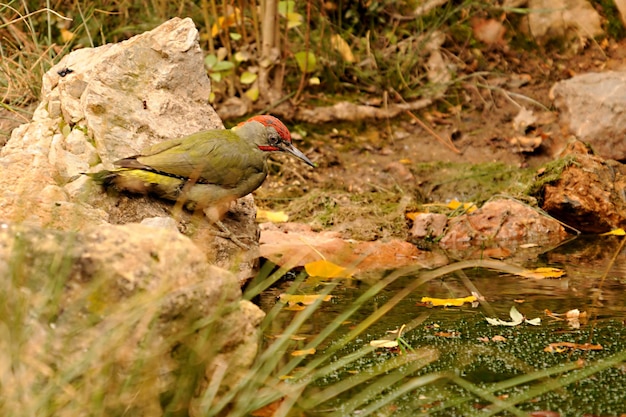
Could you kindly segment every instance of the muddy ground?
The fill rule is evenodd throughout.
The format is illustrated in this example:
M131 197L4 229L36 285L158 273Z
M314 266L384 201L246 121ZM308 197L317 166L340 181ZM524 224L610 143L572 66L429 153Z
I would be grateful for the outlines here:
M445 99L416 114L440 139L407 114L392 120L364 120L358 123L302 125L295 121L285 121L292 131L296 145L318 165L314 170L289 157L279 156L271 161L271 174L266 182L255 194L259 208L287 211L291 220L311 224L315 229L340 231L345 238L368 240L391 237L405 238L409 227L404 212L423 209L422 204L444 203L452 199L480 204L498 193L521 197L539 166L556 158L569 139L552 107L550 91L555 82L586 72L626 69L626 42L607 41L602 44L593 43L574 56L543 50L482 52L488 75L474 76L463 74L467 81L450 87ZM532 134L542 142L535 150L525 149L514 139L525 134L514 127L514 119L522 108L533 111L537 119ZM5 142L11 129L28 120L28 108L19 114L0 108L0 147ZM457 152L440 140L450 140Z
M292 220L312 224L314 228L339 231L347 238L370 240L391 237L405 237L408 229L404 213L411 210L420 210L421 204L443 203L454 198L479 204L499 193L521 197L538 168L558 157L569 138L552 105L550 90L555 83L577 74L626 69L624 42L609 41L602 46L593 44L574 56L561 55L553 51L512 52L492 51L487 55L493 69L488 76L477 77L450 90L459 103L443 100L416 115L442 138L450 138L459 153L455 152L421 127L414 119L406 115L394 120L368 120L357 124L309 126L287 123L295 133L306 132L306 137L294 142L318 165L314 170L290 158L275 158L272 175L256 193L257 204L262 208L287 211ZM513 121L521 108L532 110L537 118L534 134L542 143L534 150L523 150L514 140L525 132L516 131Z

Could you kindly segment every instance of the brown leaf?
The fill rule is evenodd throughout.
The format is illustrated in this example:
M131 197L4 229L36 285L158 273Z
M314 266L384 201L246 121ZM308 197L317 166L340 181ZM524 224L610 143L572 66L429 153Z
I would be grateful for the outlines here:
M504 36L507 30L502 23L494 19L477 18L473 18L471 22L473 32L476 39L488 45L505 45Z
M278 409L284 400L282 398L280 399L275 401L259 409L252 412L251 415L254 417L272 417L274 414Z
M437 332L433 334L435 336L447 338L455 338L460 337L461 333L459 332Z
M576 350L603 350L602 345L598 344L591 344L587 343L583 344L578 344L570 342L554 342L556 343L551 343L543 350L546 352L556 353L560 353L565 351L569 349Z

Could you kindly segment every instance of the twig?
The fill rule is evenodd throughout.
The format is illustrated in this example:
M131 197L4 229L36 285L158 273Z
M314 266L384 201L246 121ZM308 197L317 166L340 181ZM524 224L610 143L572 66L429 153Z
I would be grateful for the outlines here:
M460 155L461 151L457 148L453 144L449 139L445 140L416 116L412 112L407 110L406 113L414 119L420 126L434 137L441 143L454 152Z

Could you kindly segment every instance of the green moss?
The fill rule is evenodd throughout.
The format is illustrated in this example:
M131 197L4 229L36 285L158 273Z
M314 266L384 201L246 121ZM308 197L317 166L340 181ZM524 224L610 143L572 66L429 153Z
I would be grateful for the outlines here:
M623 39L626 35L626 30L621 20L619 11L616 6L614 0L593 0L592 3L601 7L600 13L606 18L605 28L607 35L617 40Z
M543 187L558 180L564 170L568 167L577 163L575 155L569 155L565 157L551 162L545 165L541 173L535 177L534 181L530 183L528 187L523 193L536 198L540 201L542 199L543 191Z
M453 198L465 202L472 202L479 205L498 194L504 194L519 197L526 188L528 183L532 180L533 174L532 169L522 169L501 163L467 164L437 162L433 163L418 164L412 169L415 177L424 179L423 191L430 202L445 202Z

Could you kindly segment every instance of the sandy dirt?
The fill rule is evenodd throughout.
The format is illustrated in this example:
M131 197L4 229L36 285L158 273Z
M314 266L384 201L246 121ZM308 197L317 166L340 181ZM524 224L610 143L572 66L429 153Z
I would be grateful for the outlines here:
M568 139L552 106L550 91L555 82L583 73L626 68L624 43L609 41L604 45L592 44L576 56L562 56L554 52L512 52L492 51L485 57L492 63L490 75L472 78L453 90L458 102L442 101L416 115L441 138L450 140L459 152L454 152L408 115L390 121L366 121L356 124L336 126L301 126L287 122L293 131L305 130L308 134L300 140L297 134L294 142L318 165L314 170L288 158L276 158L272 173L262 188L256 192L257 204L263 208L287 211L295 221L309 222L321 229L341 231L347 237L373 239L391 236L402 237L406 229L397 215L422 203L444 202L454 198L487 200L495 182L502 181L505 193L517 171L536 171L542 164L554 160L564 148ZM514 120L522 108L533 111L536 121L529 129L516 130ZM521 136L537 137L541 144L533 150L524 151L514 139ZM462 180L474 175L487 182L470 184ZM487 163L497 171L480 169ZM390 203L390 207L381 207L384 202Z

